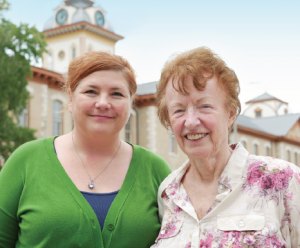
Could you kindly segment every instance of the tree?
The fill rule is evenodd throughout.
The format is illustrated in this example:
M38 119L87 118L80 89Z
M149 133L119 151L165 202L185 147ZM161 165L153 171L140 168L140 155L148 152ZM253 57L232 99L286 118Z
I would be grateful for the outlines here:
M17 147L26 142L35 139L34 134L35 130L24 127L20 127L18 124L18 115L25 109L29 98L29 94L26 89L27 83L27 77L32 77L31 68L31 62L38 62L41 58L43 52L46 52L46 47L45 36L34 27L29 27L28 24L21 24L18 26L3 18L0 21L0 155L6 160L9 156ZM1 11L9 9L9 5L6 0L0 0L0 18L1 16Z

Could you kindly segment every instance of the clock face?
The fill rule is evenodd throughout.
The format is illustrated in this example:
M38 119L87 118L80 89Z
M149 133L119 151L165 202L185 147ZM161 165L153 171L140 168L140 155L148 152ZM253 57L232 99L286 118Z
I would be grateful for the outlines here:
M104 20L105 22L104 17L101 11L97 11L95 14L95 19L98 26L102 27L104 24Z
M58 11L56 15L56 22L60 25L62 25L66 22L68 15L67 11L64 9L62 9Z

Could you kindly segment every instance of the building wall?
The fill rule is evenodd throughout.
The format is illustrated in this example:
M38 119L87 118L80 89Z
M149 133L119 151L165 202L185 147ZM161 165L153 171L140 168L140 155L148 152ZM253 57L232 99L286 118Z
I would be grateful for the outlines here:
M158 121L157 130L157 154L163 158L168 164L172 170L174 170L180 167L188 158L182 151L178 145L176 141L175 142L175 152L171 152L171 140L170 142L171 136L175 136L165 128L159 121L157 117L156 118L157 123Z
M45 119L42 117L47 115L44 97L47 95L47 89L48 89L47 85L31 82L29 82L28 85L27 90L28 90L30 94L30 98L29 103L27 108L28 110L28 121L29 127L36 130L35 135L37 138L41 138L45 137L44 129L45 123Z
M276 157L274 142L271 142L270 140L263 138L256 137L251 135L245 134L238 132L237 135L237 142L241 142L242 144L246 143L246 147L245 147L249 153L254 154L254 146L256 143L258 150L258 154L256 155L266 156L266 149L268 146L270 153L270 155ZM234 140L234 135L235 134L231 133L229 139L229 144L231 144L235 143Z
M298 120L298 122L291 128L292 129L288 132L287 137L293 139L297 140L296 139L300 141L300 120Z
M138 134L139 138L138 139L138 145L142 146L148 149L149 149L147 145L147 135L148 137L147 128L148 125L147 120L148 116L147 115L147 111L148 107L140 107L142 108L137 108L138 116L138 124L139 122Z
M29 81L27 89L30 93L31 97L29 101L28 108L28 124L30 128L37 130L35 134L36 138L41 138L53 136L53 101L57 100L62 103L63 108L62 119L62 134L69 133L72 129L72 117L67 108L68 101L68 97L67 93L57 90L49 88L46 84L43 84Z
M238 131L237 136L237 142L241 142L243 145L243 141L246 142L246 147L245 147L250 154L254 154L254 144L257 144L258 148L258 155L262 156L266 156L266 148L267 146L270 150L270 156L273 157L285 160L295 164L300 167L300 146L299 146L285 142L274 142L269 140L265 138L261 138L246 134L240 133ZM230 144L234 143L234 137L232 132L230 135L229 142ZM290 153L290 157L288 160L288 150ZM297 159L295 157L296 155Z
M139 122L139 145L140 145L154 152L163 158L169 165L172 170L174 170L178 168L187 160L187 156L182 152L177 143L176 144L176 152L172 154L170 147L170 134L166 128L159 122L157 115L157 108L154 106L148 106L146 107L141 107L137 109L138 113Z
M48 99L47 118L47 137L53 136L53 113L54 115L53 107L53 103L54 101L58 101L63 104L62 105L63 112L61 113L62 117L62 134L64 134L68 133L73 129L73 125L72 116L68 110L68 106L69 98L67 93L53 89L48 89L48 96L47 101Z
M49 67L49 54L47 53L43 54L43 68L48 69L52 68L53 71L61 73L66 73L69 65L72 59L72 47L76 47L76 57L81 55L88 51L90 47L94 51L104 51L114 53L115 49L115 44L116 42L98 35L83 30L70 33L64 34L57 36L50 37L46 39L48 46L47 45L48 52L51 52L52 56L52 65L53 66ZM61 51L65 52L65 57L62 59L58 56Z

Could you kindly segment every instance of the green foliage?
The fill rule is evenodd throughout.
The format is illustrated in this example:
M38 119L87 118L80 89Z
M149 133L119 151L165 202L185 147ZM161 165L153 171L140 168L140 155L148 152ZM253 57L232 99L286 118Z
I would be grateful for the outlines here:
M26 106L29 95L26 89L27 83L28 85L27 78L31 76L31 68L30 63L34 61L37 62L42 57L42 53L46 51L46 44L44 34L39 32L35 27L29 27L28 24L21 24L18 26L3 18L0 22L0 154L6 160L11 153L20 145L30 140L35 139L34 134L34 130L18 126L16 122L18 116ZM4 0L0 0L0 10L8 10L9 4Z

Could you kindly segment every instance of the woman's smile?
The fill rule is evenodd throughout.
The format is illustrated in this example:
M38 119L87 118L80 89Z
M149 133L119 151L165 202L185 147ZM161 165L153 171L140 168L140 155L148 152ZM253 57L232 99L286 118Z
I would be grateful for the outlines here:
M111 120L115 118L114 117L106 115L92 115L90 116L97 120L105 120L103 121L107 120Z
M207 133L197 133L195 134L188 134L184 136L187 140L192 141L198 141L203 139L209 134Z

